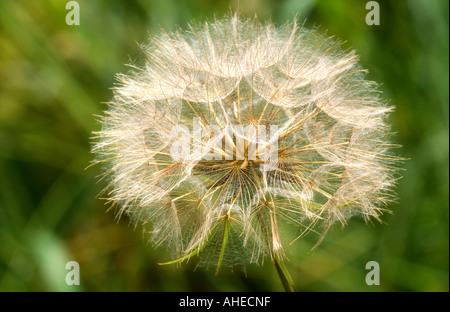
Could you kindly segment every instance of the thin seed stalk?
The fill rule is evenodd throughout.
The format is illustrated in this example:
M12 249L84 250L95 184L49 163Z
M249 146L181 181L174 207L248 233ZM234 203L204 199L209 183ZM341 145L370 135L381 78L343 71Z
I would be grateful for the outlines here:
M294 282L289 273L289 272L286 267L283 260L278 256L274 254L274 263L277 270L277 272L280 278L284 288L286 292L297 292Z

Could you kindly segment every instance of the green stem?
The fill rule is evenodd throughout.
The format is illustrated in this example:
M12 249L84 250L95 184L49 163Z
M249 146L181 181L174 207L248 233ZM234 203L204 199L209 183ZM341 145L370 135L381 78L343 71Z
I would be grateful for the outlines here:
M274 255L274 261L277 271L278 274L280 278L284 288L286 292L295 292L297 291L294 283L282 259L276 255Z

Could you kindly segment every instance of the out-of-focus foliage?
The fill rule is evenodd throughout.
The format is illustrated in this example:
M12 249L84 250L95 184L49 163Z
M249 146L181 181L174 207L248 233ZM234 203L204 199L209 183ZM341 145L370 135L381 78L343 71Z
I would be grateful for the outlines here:
M346 0L335 1L265 0L239 1L174 0L96 1L79 0L81 21L79 26L68 26L65 22L67 0L0 1L0 212L0 290L5 291L256 291L281 291L282 287L274 268L269 264L249 267L246 274L223 271L216 279L211 271L195 270L195 260L181 267L160 267L155 263L167 260L165 253L148 245L141 228L130 225L125 217L116 223L114 214L97 195L105 185L96 178L101 168L93 167L86 169L93 157L90 153L92 131L100 130L95 116L107 107L102 103L111 99L115 73L129 70L124 64L138 61L142 54L137 43L146 42L149 34L185 27L192 20L199 22L236 11L245 17L257 14L262 19L281 24L295 15L306 19L305 27L320 26L321 30L344 41L343 47L357 49L363 67L369 69L368 78L381 83L380 89L396 108L390 119L396 135L396 143L403 144L400 155L410 158L404 165L403 179L398 182L398 203L390 206L393 213L381 216L385 224L367 224L355 217L344 230L337 224L321 245L311 253L318 236L311 235L292 244L287 265L300 291L449 291L449 152L448 148L449 112L449 77L448 0L416 0L378 1L381 9L381 26L365 25L366 1ZM381 274L381 286L369 286L365 284L366 262L379 261ZM81 286L66 286L66 261L80 262Z

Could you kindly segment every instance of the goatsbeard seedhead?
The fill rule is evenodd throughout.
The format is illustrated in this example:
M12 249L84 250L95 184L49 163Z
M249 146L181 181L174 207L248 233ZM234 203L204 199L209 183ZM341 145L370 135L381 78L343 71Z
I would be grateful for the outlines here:
M146 59L142 66L134 66L129 74L119 74L113 100L101 121L102 125L93 151L106 167L105 175L109 180L107 199L117 207L118 217L124 213L137 223L141 223L154 245L165 245L172 252L176 263L198 255L202 264L241 266L267 258L283 258L285 245L309 232L319 233L320 241L332 224L338 221L344 225L351 215L360 215L366 220L379 218L391 197L397 159L391 152L390 131L386 121L391 108L382 100L374 82L367 80L354 52L342 50L339 43L312 30L299 26L296 21L279 27L233 16L168 34L164 33L153 38L149 44L142 46ZM284 232L286 227L294 230Z

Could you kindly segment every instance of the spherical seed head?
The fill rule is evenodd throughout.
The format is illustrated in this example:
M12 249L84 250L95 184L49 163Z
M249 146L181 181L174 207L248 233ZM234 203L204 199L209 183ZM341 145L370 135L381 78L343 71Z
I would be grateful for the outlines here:
M351 215L362 215L367 221L371 217L378 219L391 197L397 158L391 154L390 134L386 119L391 109L381 100L375 83L367 80L354 52L342 50L338 42L298 25L296 21L277 28L270 23L263 25L255 19L242 20L237 15L169 34L164 33L152 39L151 43L142 47L146 57L144 64L127 75L119 74L113 100L101 121L103 127L93 150L108 168L105 174L110 179L108 199L118 207L118 214L126 213L137 222L143 223L153 243L169 247L181 261L196 255L200 256L201 264L240 266L269 257L283 256L286 243L322 224L322 237L335 221L345 222ZM280 229L286 224L297 231L295 237L284 237Z

